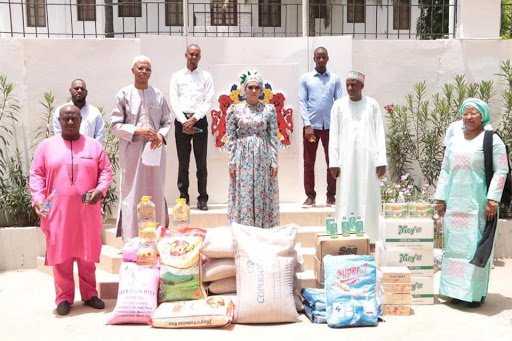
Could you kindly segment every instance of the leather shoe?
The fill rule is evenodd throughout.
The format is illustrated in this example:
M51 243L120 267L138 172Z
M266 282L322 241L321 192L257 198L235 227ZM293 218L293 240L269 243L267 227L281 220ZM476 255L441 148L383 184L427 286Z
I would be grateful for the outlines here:
M62 315L66 315L70 313L71 307L70 303L67 301L63 301L59 303L56 309L57 314Z
M104 309L105 307L105 305L103 301L96 296L94 296L89 299L89 300L84 301L84 304L93 308L98 309Z
M197 203L197 207L199 210L206 211L208 210L208 206L206 201L198 201Z
M335 206L336 203L335 198L336 197L327 197L326 204L327 206L331 207Z
M308 208L316 206L315 199L314 199L310 197L309 196L303 204L302 203L302 208Z

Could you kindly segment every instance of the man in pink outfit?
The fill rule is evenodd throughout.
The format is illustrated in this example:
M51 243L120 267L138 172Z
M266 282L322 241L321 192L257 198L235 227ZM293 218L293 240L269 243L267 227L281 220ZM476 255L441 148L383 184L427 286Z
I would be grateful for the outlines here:
M60 316L68 314L74 301L74 287L73 264L75 260L78 264L80 293L85 305L98 309L104 309L104 302L97 296L95 272L95 263L99 262L101 247L101 231L102 225L101 202L112 180L111 164L102 145L97 140L80 134L81 117L79 108L73 105L65 105L60 109L59 122L62 128L61 135L57 135L44 140L37 147L31 169L29 185L34 208L41 220L41 229L46 237L46 255L45 264L53 266L56 295L57 312ZM52 192L51 207L45 203Z

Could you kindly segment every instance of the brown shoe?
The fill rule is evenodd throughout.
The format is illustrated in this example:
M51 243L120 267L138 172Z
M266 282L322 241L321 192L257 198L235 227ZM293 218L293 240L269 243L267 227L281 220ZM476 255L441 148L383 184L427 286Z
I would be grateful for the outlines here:
M327 197L326 204L327 206L332 207L336 205L336 202L335 197Z
M315 207L316 205L315 200L313 198L309 197L308 197L302 205L302 208L306 208Z

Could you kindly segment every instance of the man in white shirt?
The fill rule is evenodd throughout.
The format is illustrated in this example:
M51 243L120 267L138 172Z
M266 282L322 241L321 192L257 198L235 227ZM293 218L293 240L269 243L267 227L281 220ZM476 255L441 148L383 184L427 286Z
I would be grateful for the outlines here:
M72 102L64 104L73 104L80 109L80 112L82 119L80 127L80 134L94 138L103 144L104 130L104 121L100 111L95 107L86 103L86 98L88 93L85 81L81 79L76 79L72 81L70 89L71 101ZM59 120L59 114L60 110L64 105L58 107L57 107L53 114L53 126L55 135L60 135L62 131Z
M177 185L181 198L185 198L188 205L189 201L188 189L189 185L189 171L190 155L193 145L194 157L196 162L198 189L198 195L197 207L201 210L208 210L207 177L207 157L208 123L206 115L211 106L214 94L212 77L207 71L197 68L201 57L201 49L197 44L192 44L187 47L185 55L187 63L187 67L173 74L170 83L170 102L176 118L175 123L175 138L179 164Z

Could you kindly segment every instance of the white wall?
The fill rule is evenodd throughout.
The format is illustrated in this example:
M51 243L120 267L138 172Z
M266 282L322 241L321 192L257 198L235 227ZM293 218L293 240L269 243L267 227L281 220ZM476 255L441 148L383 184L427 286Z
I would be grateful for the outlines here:
M16 93L22 105L21 123L18 130L22 145L29 145L44 109L39 104L45 91L53 91L59 104L69 96L68 90L71 80L78 77L85 79L89 90L88 101L110 112L116 91L133 80L130 70L132 57L139 53L147 54L153 61L153 72L151 83L162 90L168 99L170 76L185 65L184 51L188 43L198 43L202 48L201 66L213 73L215 85L215 100L220 94L228 93L230 85L238 80L239 73L257 67L275 91L283 92L287 98L286 106L294 109L294 131L292 135L292 146L280 153L280 192L282 202L301 202L305 199L302 174L302 127L298 109L297 88L299 75L313 68L312 51L317 46L326 46L330 55L329 69L343 76L351 67L366 74L365 94L375 97L382 107L389 103L404 103L404 96L411 91L415 83L425 80L430 92L438 91L441 85L452 80L455 75L464 74L469 82L491 79L500 87L498 75L501 61L512 57L512 41L490 40L439 40L435 41L353 40L349 37L287 38L198 38L147 36L138 39L98 39L84 40L62 39L24 39L0 38L0 72L16 84ZM209 137L209 192L212 203L227 202L227 155L214 148L214 136ZM166 192L167 200L171 202L179 195L176 188L177 168L174 138L172 133L167 148L168 155ZM325 164L321 147L317 157L317 182L318 202L323 203L325 190ZM190 196L196 198L195 166L192 161Z

